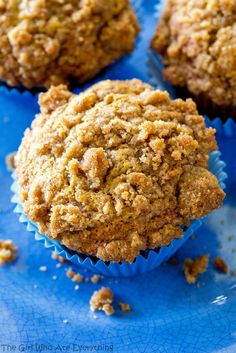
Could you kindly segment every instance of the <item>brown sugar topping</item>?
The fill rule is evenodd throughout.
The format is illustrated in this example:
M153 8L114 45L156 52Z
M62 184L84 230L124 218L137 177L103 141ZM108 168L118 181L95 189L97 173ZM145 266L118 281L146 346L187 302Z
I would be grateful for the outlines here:
M224 260L220 257L216 257L214 260L214 264L217 270L223 273L227 273L228 271L228 266Z
M137 80L129 81L106 81L98 83L79 95L72 94L64 86L60 86L40 95L39 101L41 110L33 122L31 129L27 129L16 157L16 173L21 201L28 217L38 225L40 231L76 251L95 256L105 261L125 261L132 262L141 250L169 245L172 240L182 236L182 224L188 225L191 219L199 218L220 207L224 196L215 176L208 171L208 154L217 148L214 129L206 128L203 117L199 115L192 100L171 100L167 92L156 91L149 85Z

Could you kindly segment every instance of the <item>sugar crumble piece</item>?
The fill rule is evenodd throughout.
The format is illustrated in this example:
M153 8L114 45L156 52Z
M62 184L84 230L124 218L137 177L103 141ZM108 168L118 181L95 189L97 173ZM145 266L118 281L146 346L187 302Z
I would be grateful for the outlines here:
M41 272L46 272L47 271L47 267L45 266L40 266L39 269Z
M6 164L8 172L9 171L14 171L15 169L15 156L16 152L12 152L8 154L5 159Z
M188 258L185 260L183 268L185 276L186 279L189 284L193 284L196 283L197 280L199 275L207 270L208 265L209 261L209 255L205 254L206 255L199 256L193 260L193 259Z
M76 275L75 273L72 279L73 282L81 283L83 281L83 277L80 273L76 273Z
M52 252L52 256L51 254L52 259L57 260L62 263L66 263L68 261L66 259L54 252Z
M121 302L120 301L119 306L121 310L121 311L126 312L130 312L131 310L131 309L130 305L126 303Z
M67 277L72 279L75 274L75 272L71 269L73 268L69 268L66 273Z
M64 319L63 322L64 324L68 324L68 320L66 319Z
M75 285L74 289L77 290L79 290L80 286L79 288L79 285Z
M228 267L226 263L222 258L218 256L218 258L217 256L214 260L214 263L215 267L219 272L226 273L228 272Z
M56 268L61 268L62 266L62 264L61 263L57 263L56 266Z
M76 273L71 269L73 268L69 268L66 273L67 277L69 278L74 282L80 283L83 281L83 277L80 273Z
M16 253L17 249L16 247L11 240L5 240L7 241L1 240L0 241L0 265L4 265L6 263L10 263L14 261L16 257Z
M106 315L111 315L114 313L114 309L112 305L114 299L113 294L113 292L107 287L103 287L99 290L94 292L90 300L90 309L93 311L97 310L101 310L105 312Z
M100 275L96 274L94 274L91 278L91 282L95 284L97 284L100 280L101 279Z

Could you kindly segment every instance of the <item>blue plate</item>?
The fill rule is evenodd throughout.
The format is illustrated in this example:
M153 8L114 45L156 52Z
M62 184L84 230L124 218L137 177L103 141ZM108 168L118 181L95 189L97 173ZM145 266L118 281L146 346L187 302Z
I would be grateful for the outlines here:
M160 353L236 353L236 277L217 273L211 263L207 272L201 276L198 285L188 285L183 277L182 266L184 258L209 253L212 260L217 255L224 257L232 271L236 270L236 200L236 161L234 153L236 149L236 139L235 128L230 129L231 133L226 136L227 129L220 127L217 136L223 159L227 164L226 170L229 176L227 182L227 197L221 210L214 212L196 234L195 240L189 240L178 253L180 264L175 266L169 264L161 267L148 274L126 279L104 279L98 284L82 283L79 290L74 289L75 284L64 275L69 264L56 269L56 261L51 259L51 253L42 247L17 219L10 201L12 195L10 188L12 182L10 174L6 169L4 160L7 153L16 150L20 142L24 129L29 126L34 115L38 110L37 99L27 93L21 94L13 90L8 94L5 88L0 88L0 232L0 238L13 240L18 247L18 258L15 263L0 268L0 352L79 352ZM116 78L128 78L137 77L149 82L148 70L146 65L148 45L155 27L154 8L154 0L145 1L143 15L143 29L136 51L129 57L118 62L103 73L103 77ZM89 309L89 299L94 290L107 285L114 291L116 302L122 301L130 303L133 310L129 313L121 313L117 307L115 316L107 317L102 313L92 313ZM39 272L39 266L47 266L47 272ZM86 276L90 277L91 273L80 271ZM62 320L68 320L67 324Z

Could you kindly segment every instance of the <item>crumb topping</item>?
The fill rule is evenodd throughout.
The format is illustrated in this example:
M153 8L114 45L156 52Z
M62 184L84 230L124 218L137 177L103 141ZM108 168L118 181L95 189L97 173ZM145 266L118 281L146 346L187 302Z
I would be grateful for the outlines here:
M193 260L189 258L186 259L184 263L184 271L185 277L187 281L190 284L195 284L200 274L204 273L207 270L209 261L209 256L207 255L202 255Z
M112 305L113 301L113 295L112 291L109 288L103 287L99 290L94 292L90 300L90 307L92 311L99 310L100 310L104 311L106 315L111 315L114 313L114 309Z
M67 263L67 260L61 256L60 257L57 253L53 252L52 251L52 256L51 254L52 259L57 260L62 263Z
M179 99L172 101L167 92L155 91L152 87L137 80L129 81L105 81L95 85L79 95L71 94L65 86L53 87L39 98L41 113L36 116L31 129L27 129L16 157L16 174L24 211L31 220L37 223L40 231L70 248L83 253L96 256L105 261L127 261L132 262L141 250L170 245L171 240L182 236L182 224L188 225L190 220L203 216L220 207L224 196L215 176L208 171L208 154L217 148L214 129L205 127L204 118L198 114L193 100L183 101Z
M152 47L162 55L164 62L164 75L168 81L177 86L187 86L189 91L196 95L203 94L217 105L222 106L236 106L236 0L168 0L164 13L161 18L158 25L157 30L152 42Z
M0 78L13 86L23 85L28 88L37 87L48 87L62 83L66 83L73 78L81 82L88 80L103 68L124 54L131 52L134 48L134 42L139 30L139 26L135 14L131 8L128 0L46 0L16 1L0 0Z
M17 249L16 247L11 240L0 240L0 265L4 265L4 264L13 262L14 261L16 257L16 253Z
M15 170L15 156L16 152L13 152L9 153L6 157L5 162L6 160L7 169L12 172L13 171Z
M73 282L80 283L83 281L83 277L80 273L76 273L71 269L73 268L70 268L68 269L66 274L68 278L70 278Z

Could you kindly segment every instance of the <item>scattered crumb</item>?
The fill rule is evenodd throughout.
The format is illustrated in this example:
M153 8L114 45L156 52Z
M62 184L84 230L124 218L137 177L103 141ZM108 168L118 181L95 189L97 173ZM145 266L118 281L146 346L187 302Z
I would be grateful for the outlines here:
M63 320L64 325L65 324L68 324L68 320L64 319L66 320Z
M17 249L16 247L11 240L5 240L7 241L1 240L0 241L0 265L4 265L5 263L9 263L14 261L16 257L16 253Z
M113 298L113 293L110 289L106 287L103 287L99 290L94 292L90 300L90 309L93 311L98 310L102 310L104 311L106 315L111 315L114 313L114 309L112 305L114 297Z
M78 273L74 275L72 279L73 282L81 283L83 280L83 276L79 273Z
M101 275L95 274L94 274L91 279L91 282L95 284L99 282L101 277L99 276Z
M53 276L52 277L53 280L57 280L57 276L55 275Z
M216 257L214 260L214 264L217 270L223 273L227 273L228 271L228 267L225 261L220 257Z
M65 263L68 261L66 259L61 256L60 257L57 253L53 252L52 251L52 256L51 254L52 259L60 261L61 263Z
M79 285L75 285L74 289L77 290L79 290L80 286L79 288Z
M15 169L15 156L16 152L11 152L13 153L9 153L6 157L5 160L8 171L14 171Z
M130 312L131 310L131 308L129 304L120 302L119 304L120 308L123 312Z
M170 264L175 266L179 264L179 260L175 257L172 257L169 261Z
M223 219L219 222L223 225L224 225L224 221Z
M57 263L56 266L56 268L61 268L62 267L61 263Z
M80 273L76 273L70 268L68 269L66 274L68 278L72 279L73 282L81 283L83 281L83 277Z
M233 240L233 236L231 235L229 235L227 239L229 240L227 241L232 241Z
M47 267L46 266L42 266L38 269L42 272L46 272L47 271Z
M183 266L185 276L188 283L190 284L194 284L197 280L199 275L207 270L209 260L209 256L207 255L202 255L193 260L189 258L186 259L184 263L184 268Z

